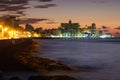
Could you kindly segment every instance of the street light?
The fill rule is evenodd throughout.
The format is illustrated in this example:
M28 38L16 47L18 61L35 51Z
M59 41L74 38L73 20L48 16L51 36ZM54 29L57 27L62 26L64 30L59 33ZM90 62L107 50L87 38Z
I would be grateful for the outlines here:
M2 25L0 25L0 28L2 28Z
M3 32L2 25L0 25L0 38L4 37L3 36Z
M4 31L7 31L8 29L9 28L4 28Z

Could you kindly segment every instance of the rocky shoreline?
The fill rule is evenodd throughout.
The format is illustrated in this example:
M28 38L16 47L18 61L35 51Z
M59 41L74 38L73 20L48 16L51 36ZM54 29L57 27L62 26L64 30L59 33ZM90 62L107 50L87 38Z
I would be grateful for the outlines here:
M61 63L61 62L48 59L49 58L43 58L39 57L34 53L37 52L40 45L36 42L31 39L25 41L21 44L16 45L7 47L2 49L1 51L0 49L0 68L1 72L14 71L12 72L17 71L34 71L42 73L46 73L52 71L69 71L71 70L72 72L72 68L66 65ZM32 79L31 78L31 77L27 80L64 80L64 79L67 80L76 80L76 79L65 75L53 76L46 76L41 75L37 76L32 76ZM20 80L16 78L12 78L14 79L9 79L12 80ZM2 80L1 78L0 80Z

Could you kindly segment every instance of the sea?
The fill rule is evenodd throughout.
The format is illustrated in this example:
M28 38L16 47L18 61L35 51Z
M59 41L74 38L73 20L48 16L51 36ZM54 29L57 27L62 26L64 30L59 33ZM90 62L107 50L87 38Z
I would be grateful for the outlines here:
M53 60L59 61L63 63L72 67L76 67L78 70L79 71L74 71L63 73L60 74L66 75L70 75L78 79L79 80L120 80L120 40L113 40L115 39L109 40L90 40L91 41L87 40L87 41L79 39L34 39L40 44L40 48L38 53L37 51L37 55L41 57L48 58L52 59ZM59 74L57 73L52 73L55 74Z

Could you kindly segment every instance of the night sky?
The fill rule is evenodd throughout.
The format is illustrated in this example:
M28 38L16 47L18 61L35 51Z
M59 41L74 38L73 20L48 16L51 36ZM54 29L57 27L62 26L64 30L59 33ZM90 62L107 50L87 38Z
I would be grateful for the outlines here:
M20 20L21 19L20 23L23 24L29 23L33 25L35 27L42 27L45 29L52 28L56 28L61 25L59 24L62 22L67 22L71 19L74 22L79 22L82 28L83 27L86 25L91 25L93 22L97 24L97 27L106 26L110 27L115 33L115 31L119 32L120 28L120 7L119 2L120 4L120 0L0 0L0 21L2 21L6 16L10 15L14 15L19 16Z

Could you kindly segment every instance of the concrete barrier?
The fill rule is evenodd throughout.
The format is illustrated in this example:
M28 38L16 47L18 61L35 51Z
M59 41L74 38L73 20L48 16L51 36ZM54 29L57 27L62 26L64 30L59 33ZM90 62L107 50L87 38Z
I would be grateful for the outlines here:
M20 44L24 42L32 40L31 38L23 38L19 39L10 39L0 40L0 50L6 47L9 47Z

